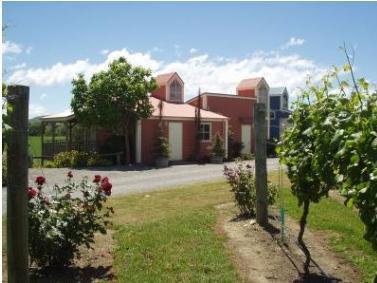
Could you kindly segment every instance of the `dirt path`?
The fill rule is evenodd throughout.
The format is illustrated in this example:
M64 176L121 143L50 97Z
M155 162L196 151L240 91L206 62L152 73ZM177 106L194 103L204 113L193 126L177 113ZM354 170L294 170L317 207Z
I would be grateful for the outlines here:
M302 272L302 264L306 258L296 244L296 238L298 234L299 227L297 223L291 219L287 218L286 229L286 244L280 244L280 223L277 216L277 211L271 211L270 226L268 229L264 229L253 223L255 221L248 219L235 219L229 212L233 206L233 204L218 206L220 213L218 228L227 235L228 239L227 245L233 254L233 259L238 267L242 279L248 282L258 283L271 282L343 282L348 283L360 282L360 275L353 266L338 257L330 251L326 244L327 240L325 234L318 232L306 231L304 238L316 264L311 263L311 278L304 281L299 277Z

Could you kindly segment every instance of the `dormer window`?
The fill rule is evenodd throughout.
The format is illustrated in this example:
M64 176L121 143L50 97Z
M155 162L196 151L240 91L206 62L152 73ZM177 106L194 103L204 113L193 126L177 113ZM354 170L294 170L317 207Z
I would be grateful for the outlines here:
M182 100L182 87L180 83L176 80L174 80L170 85L170 97L169 97L171 101L181 102Z
M282 109L287 109L288 107L288 98L287 94L284 94L282 98Z

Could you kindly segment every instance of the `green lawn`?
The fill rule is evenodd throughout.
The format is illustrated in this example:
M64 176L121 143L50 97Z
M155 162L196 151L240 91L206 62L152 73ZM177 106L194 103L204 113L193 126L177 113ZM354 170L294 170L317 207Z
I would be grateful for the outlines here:
M33 156L37 157L41 156L41 137L39 136L29 136L29 149ZM65 140L65 137L63 136L57 136L54 138L58 141L59 140ZM45 140L52 140L52 138L50 137L45 137Z
M329 245L332 250L336 252L344 258L353 263L363 274L364 282L372 282L377 270L377 251L374 251L370 243L363 239L364 227L356 212L335 200L329 198L325 198L317 204L311 204L308 220L308 225L310 229L326 231L331 235ZM301 210L297 205L297 199L291 193L289 189L284 189L282 194L286 209L288 214L298 220L301 215Z
M116 249L114 263L117 277L122 282L240 282L231 263L229 254L223 247L224 238L215 232L216 214L215 205L232 201L228 185L222 181L217 182L196 184L182 188L144 194L138 194L110 199L110 204L115 208L114 223L117 230L114 237ZM351 262L361 271L364 277L364 282L371 282L377 266L377 254L368 242L363 239L363 225L355 212L332 199L325 199L318 204L312 205L309 217L309 227L314 230L322 230L327 232L331 235L329 245L332 250ZM294 218L298 219L301 211L295 198L288 189L283 189L282 195L288 214ZM271 174L270 179L276 182L277 178L276 174Z
M117 278L119 282L240 282L234 267L231 262L229 254L224 248L224 237L215 232L215 228L217 216L214 205L230 201L231 197L227 185L221 182L190 186L180 189L111 199L110 204L114 206L115 212L114 221L118 229L115 235L116 247L114 263Z

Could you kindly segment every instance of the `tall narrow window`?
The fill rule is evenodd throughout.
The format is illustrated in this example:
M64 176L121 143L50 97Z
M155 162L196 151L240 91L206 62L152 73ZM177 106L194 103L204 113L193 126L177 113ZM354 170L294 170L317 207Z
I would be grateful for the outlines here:
M170 84L170 100L173 101L182 101L182 86L177 82L179 81L175 80Z
M287 109L288 107L288 99L287 94L284 94L283 97L282 109Z
M211 138L211 124L209 123L202 123L200 126L200 140L205 141L209 141Z

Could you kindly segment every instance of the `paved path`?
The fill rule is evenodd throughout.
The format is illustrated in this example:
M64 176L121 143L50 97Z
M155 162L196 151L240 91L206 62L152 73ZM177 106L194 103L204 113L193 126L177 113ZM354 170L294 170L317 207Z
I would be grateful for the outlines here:
M205 164L201 165L193 164L187 165L175 165L163 169L145 168L137 168L131 169L128 167L83 169L71 169L76 180L81 180L81 177L88 176L90 181L95 174L109 177L110 181L113 185L113 195L123 195L133 193L139 193L190 184L197 182L215 180L223 177L223 164ZM64 168L48 168L34 169L29 169L29 184L34 185L35 176L41 175L46 178L48 187L52 187L55 183L59 184L63 184L67 173L70 169ZM268 159L267 164L268 170L277 170L279 167L278 159ZM3 207L6 202L6 192L3 187ZM253 165L254 161L248 162ZM232 163L225 163L231 166Z

